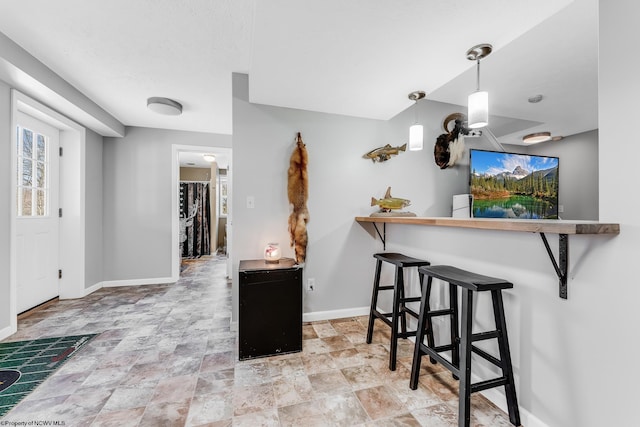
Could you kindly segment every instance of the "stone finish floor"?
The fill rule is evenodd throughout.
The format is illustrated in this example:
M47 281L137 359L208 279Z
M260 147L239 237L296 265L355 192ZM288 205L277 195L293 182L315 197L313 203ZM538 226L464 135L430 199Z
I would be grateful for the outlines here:
M419 388L414 392L408 387L413 345L409 340L401 340L397 371L388 371L389 328L377 320L373 344L365 344L367 316L306 323L303 328L303 352L239 362L237 358L236 332L230 330L231 286L225 278L225 260L210 257L183 263L182 278L175 284L103 288L82 299L62 300L19 321L18 332L4 341L89 333L100 334L4 417L2 421L63 421L65 426L369 426L418 426L441 427L457 426L457 384L448 372L424 359ZM472 426L510 426L507 415L479 394L474 394L472 400Z

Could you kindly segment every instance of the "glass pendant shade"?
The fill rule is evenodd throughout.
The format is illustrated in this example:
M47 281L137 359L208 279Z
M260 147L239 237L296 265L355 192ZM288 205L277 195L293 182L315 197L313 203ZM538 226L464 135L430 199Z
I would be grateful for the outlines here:
M488 125L488 92L484 91L477 91L469 95L468 100L468 127L474 129L481 128Z
M409 132L409 150L414 151L423 150L423 125L415 124L410 127Z

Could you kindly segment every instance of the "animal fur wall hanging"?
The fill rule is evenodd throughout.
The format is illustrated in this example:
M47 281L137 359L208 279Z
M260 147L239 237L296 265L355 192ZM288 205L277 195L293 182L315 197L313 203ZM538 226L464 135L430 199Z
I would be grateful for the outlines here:
M464 126L467 117L461 113L454 113L447 116L443 123L443 127L446 133L442 134L438 137L434 147L434 153L435 163L442 169L452 166L462 157L465 148L464 139L464 135L468 135L469 129ZM449 130L449 124L452 120L455 123L453 129Z
M290 235L290 243L295 251L295 259L298 264L304 264L306 257L306 249L308 238L306 225L309 220L309 213L306 204L308 197L308 174L307 170L308 160L308 154L300 133L297 133L296 144L290 159L290 163L288 171L288 197L291 208L291 211L288 222L288 228Z

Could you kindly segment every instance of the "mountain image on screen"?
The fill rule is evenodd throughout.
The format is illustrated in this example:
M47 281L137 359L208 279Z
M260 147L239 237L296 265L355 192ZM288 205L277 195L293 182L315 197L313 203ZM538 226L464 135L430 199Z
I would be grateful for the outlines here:
M537 156L479 150L470 150L470 188L473 199L473 217L532 219L558 219L559 159L555 157Z

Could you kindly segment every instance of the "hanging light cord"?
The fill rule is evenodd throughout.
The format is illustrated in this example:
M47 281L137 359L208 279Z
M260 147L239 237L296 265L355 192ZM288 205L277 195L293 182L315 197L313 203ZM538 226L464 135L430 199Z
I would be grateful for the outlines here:
M480 91L480 58L477 58L477 91Z

